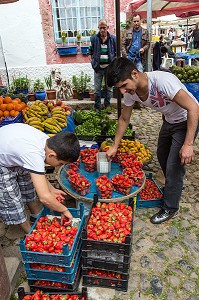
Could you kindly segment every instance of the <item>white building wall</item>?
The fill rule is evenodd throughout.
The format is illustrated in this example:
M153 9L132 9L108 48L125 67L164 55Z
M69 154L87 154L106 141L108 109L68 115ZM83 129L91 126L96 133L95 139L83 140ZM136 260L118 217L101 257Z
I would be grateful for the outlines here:
M57 67L61 69L62 75L67 79L71 79L72 75L78 73L82 70L90 75L93 75L93 71L90 64L74 64L52 65L46 65L46 61L45 48L42 29L42 22L40 13L38 0L19 0L18 2L7 4L1 4L0 9L0 75L3 81L3 84L7 85L6 79L5 62L6 61L10 82L11 84L13 76L28 76L33 82L37 77L41 79L49 74L50 70Z

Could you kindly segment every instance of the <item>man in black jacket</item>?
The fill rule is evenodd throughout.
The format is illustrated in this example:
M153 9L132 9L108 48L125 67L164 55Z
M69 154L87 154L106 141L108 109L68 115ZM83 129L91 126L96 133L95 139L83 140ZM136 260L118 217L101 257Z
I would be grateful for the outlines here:
M110 100L112 96L112 88L107 87L106 82L106 74L107 68L109 64L116 56L116 37L108 32L108 27L106 19L100 20L98 25L99 31L96 35L91 36L90 40L91 44L88 51L88 55L90 58L91 64L94 71L94 93L95 101L94 108L99 111L101 111L101 93L103 78L105 85L105 90L104 107L108 110L110 106Z

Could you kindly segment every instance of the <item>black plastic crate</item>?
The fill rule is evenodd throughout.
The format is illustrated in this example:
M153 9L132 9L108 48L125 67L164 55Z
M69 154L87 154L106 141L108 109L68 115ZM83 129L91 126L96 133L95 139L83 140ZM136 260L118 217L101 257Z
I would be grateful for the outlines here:
M108 242L104 241L92 240L88 240L87 237L87 229L86 231L87 224L92 212L92 209L91 209L86 221L86 223L82 232L82 250L91 251L96 254L97 254L101 255L102 251L106 251L106 257L114 257L116 262L118 262L117 257L118 256L114 254L118 254L119 256L124 255L130 256L132 247L133 227L133 219L135 218L132 218L131 230L131 234L127 235L124 243ZM130 198L128 203L132 208L133 214L134 216L134 199ZM92 208L96 206L98 199L97 195L95 195L93 201L93 203Z
M87 288L85 287L83 287L81 292L67 292L69 293L64 292L62 293L61 291L59 292L48 292L49 295L54 295L63 294L64 295L63 296L67 294L72 296L73 295L78 295L80 300L83 296L84 298L84 300L87 300L88 298ZM23 300L24 297L28 295L33 295L34 293L35 292L26 293L24 289L24 287L19 287L18 290L18 300Z
M128 283L129 275L127 274L121 274L121 278L116 278L108 277L87 275L90 269L84 268L83 267L82 273L83 277L83 280L82 285L88 287L96 286L99 287L110 288L115 289L119 291L122 291L127 292L128 288Z
M113 141L115 137L116 136L110 135L100 135L96 136L82 135L77 135L77 136L80 140L89 141L93 141L97 142L99 147L100 147L102 142L108 138L112 139ZM130 136L124 136L121 138L130 140L134 141L135 139L135 131L132 131L132 135Z
M117 272L127 274L129 273L130 261L130 256L122 256L121 255L122 261L124 257L128 261L127 263L123 262L118 262L110 261L110 260L109 256L107 260L103 259L95 259L82 256L83 269L84 268L90 268L99 269Z
M67 286L66 288L54 286L45 286L36 284L37 280L28 280L28 282L30 289L31 292L34 292L39 289L40 290L41 290L44 292L58 292L56 293L65 292L73 292L78 290L79 285L82 273L82 270L81 265L78 270L73 283L67 284ZM48 280L41 280L39 281L46 282L51 282ZM51 281L56 283L58 282L56 281ZM58 284L60 284L59 281Z

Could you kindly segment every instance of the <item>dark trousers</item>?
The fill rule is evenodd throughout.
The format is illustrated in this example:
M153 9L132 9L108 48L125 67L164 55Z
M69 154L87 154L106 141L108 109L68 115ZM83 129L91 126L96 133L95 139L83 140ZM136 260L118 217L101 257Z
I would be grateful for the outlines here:
M104 78L105 87L104 94L105 92L104 99L104 106L105 108L109 106L110 106L110 100L112 96L113 91L112 88L107 86L106 84L106 80L107 68L102 69L98 70L98 72L94 72L94 93L95 103L94 108L97 109L101 110L101 94L103 78Z
M164 203L163 208L175 211L179 209L179 203L182 191L183 185L183 178L185 174L185 166L180 164L181 160L179 154L179 152L184 142L186 134L187 126L187 122L183 122L176 124L170 124L164 120L160 131L158 140L157 155L159 162L165 177ZM197 136L198 131L199 127L196 134Z

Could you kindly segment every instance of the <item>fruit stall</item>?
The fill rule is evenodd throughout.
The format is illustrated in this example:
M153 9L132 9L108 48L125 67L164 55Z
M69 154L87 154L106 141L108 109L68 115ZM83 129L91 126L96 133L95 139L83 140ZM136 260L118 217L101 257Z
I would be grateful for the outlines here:
M170 67L173 74L177 76L184 85L185 85L189 92L191 92L198 101L199 101L199 66L193 66L185 65L184 67L174 66L174 65Z
M76 208L68 208L73 217L72 223L68 225L68 220L61 221L61 214L47 208L43 208L28 234L20 242L20 250L30 291L28 294L20 286L18 293L18 300L49 299L63 299L84 300L88 299L87 287L96 286L110 288L126 292L128 287L132 247L134 210L148 207L162 207L163 194L151 174L146 175L143 169L144 165L152 159L152 153L147 146L136 140L130 124L120 144L117 153L111 162L106 159L106 151L111 147L116 129L116 121L110 119L106 113L99 113L92 111L73 111L71 107L60 101L44 100L26 104L19 99L11 99L7 97L1 97L0 107L2 114L0 127L12 123L23 122L50 135L66 130L75 132L84 144L81 148L79 159L74 163L61 167L58 172L58 181L61 187L76 200ZM81 277L83 289L77 292ZM9 111L9 116L5 112Z

